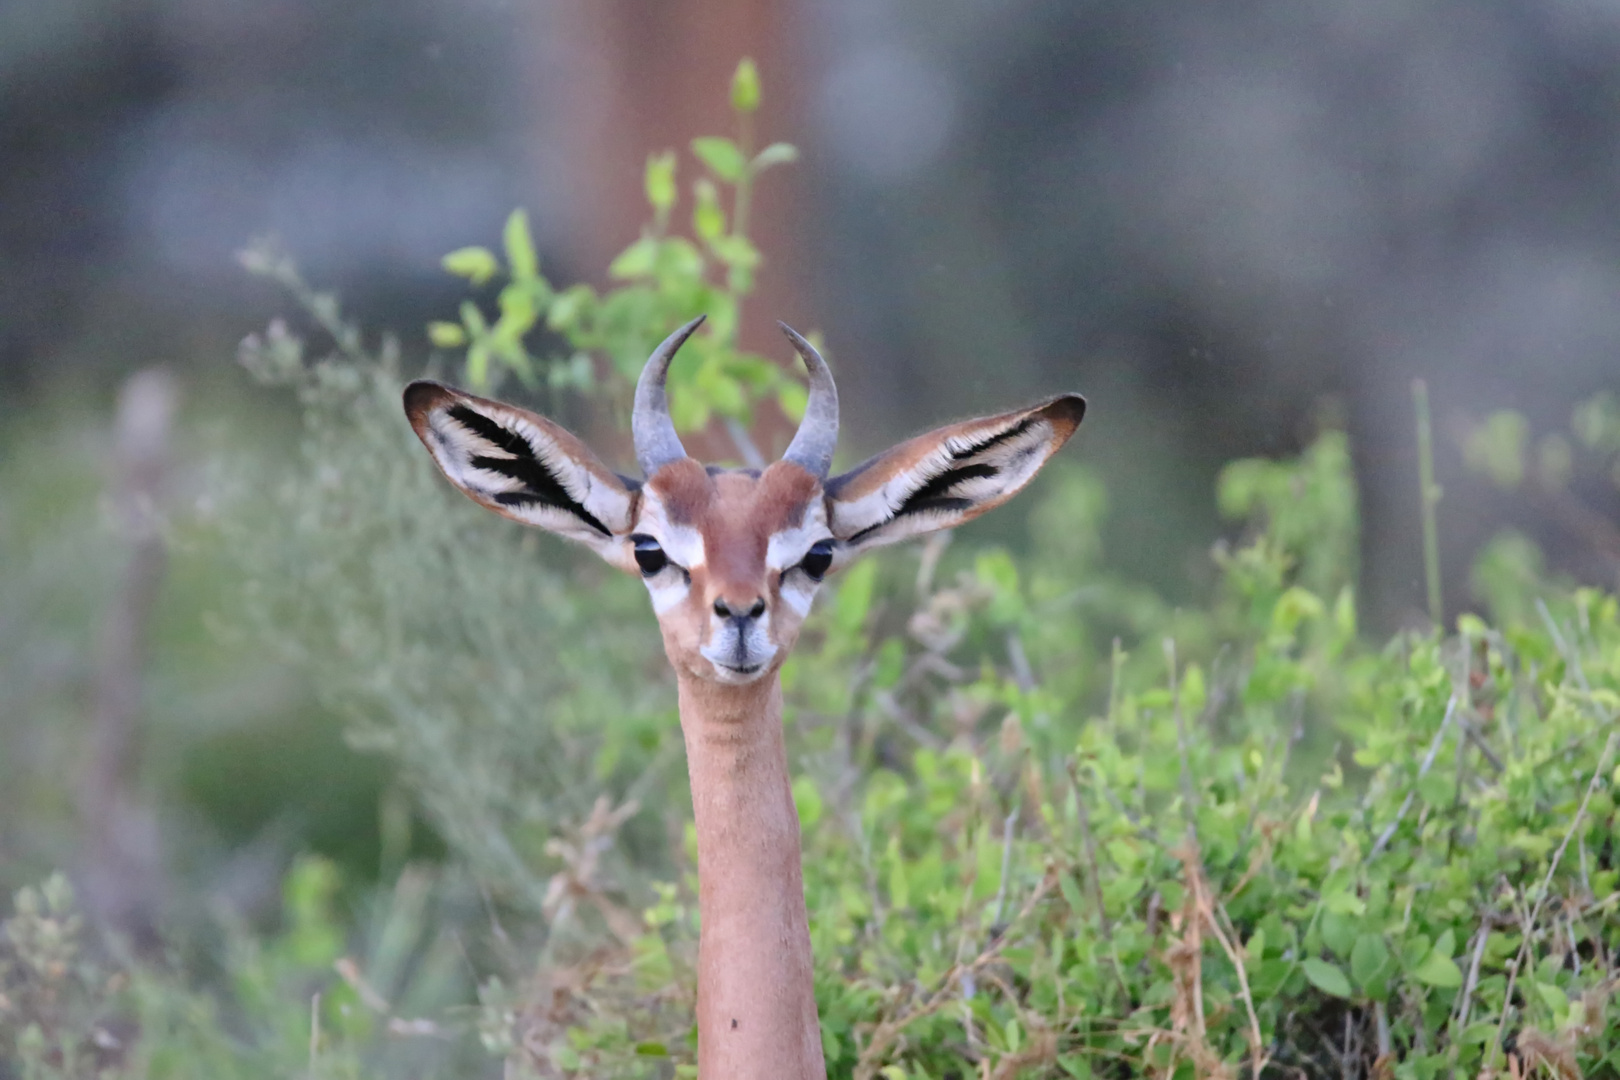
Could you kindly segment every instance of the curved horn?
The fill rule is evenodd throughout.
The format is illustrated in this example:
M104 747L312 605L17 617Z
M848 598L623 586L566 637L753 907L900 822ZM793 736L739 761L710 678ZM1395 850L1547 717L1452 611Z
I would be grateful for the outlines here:
M701 314L668 336L651 354L638 381L634 399L632 422L633 441L638 462L647 478L664 465L687 456L670 417L665 385L668 368L676 352L707 317Z
M805 339L785 323L779 322L780 327L805 363L809 376L809 395L804 417L794 438L783 455L783 459L798 464L820 480L825 481L829 472L838 436L839 412L837 391L830 369L818 351Z

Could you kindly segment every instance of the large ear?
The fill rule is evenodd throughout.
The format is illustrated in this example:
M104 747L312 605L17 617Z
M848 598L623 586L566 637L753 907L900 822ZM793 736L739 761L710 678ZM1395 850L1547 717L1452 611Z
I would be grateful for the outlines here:
M826 483L831 530L850 555L940 529L954 527L1002 504L1023 488L1076 430L1085 412L1085 398L1068 393L1027 409L958 423L906 441Z
M428 380L411 383L404 392L404 409L413 428L447 478L476 502L506 517L587 544L612 561L620 561L621 537L630 530L636 485L606 468L578 438L549 420L522 409L477 397Z

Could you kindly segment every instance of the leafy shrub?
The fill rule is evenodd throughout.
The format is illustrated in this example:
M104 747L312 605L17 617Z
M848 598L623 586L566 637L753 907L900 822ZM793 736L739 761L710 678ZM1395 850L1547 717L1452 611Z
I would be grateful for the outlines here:
M825 1046L833 1076L1233 1075L1262 1069L1425 1079L1451 1070L1494 1075L1542 1061L1555 1076L1612 1072L1620 1029L1610 1015L1620 931L1615 802L1620 676L1620 601L1587 589L1542 606L1539 623L1496 629L1466 615L1455 637L1406 634L1377 649L1358 638L1349 588L1330 601L1295 583L1310 564L1273 530L1257 529L1251 545L1225 558L1224 602L1250 618L1225 620L1221 647L1191 660L1172 638L1145 643L1142 666L1116 650L1097 709L1052 693L1043 671L997 648L963 649L1033 617L1030 593L1004 556L984 554L948 588L921 587L905 630L885 633L873 592L875 570L852 570L787 672L790 728L803 755L797 784ZM572 1075L617 1075L651 1046L688 1061L683 1028L623 1028L631 1007L567 1031L569 1058L549 1050L535 1060ZM647 913L651 933L625 954L659 986L688 966L696 933L690 877ZM1294 461L1274 463L1285 491L1348 489L1341 435ZM1306 725L1331 731L1341 745L1312 765L1297 759ZM1318 570L1331 585L1348 577L1343 565ZM636 1001L633 973L619 990Z

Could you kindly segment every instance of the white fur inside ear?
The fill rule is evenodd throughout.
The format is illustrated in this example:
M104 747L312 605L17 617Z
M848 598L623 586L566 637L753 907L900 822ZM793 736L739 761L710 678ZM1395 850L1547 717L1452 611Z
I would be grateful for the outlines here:
M579 460L543 428L518 411L462 399L434 408L428 416L425 443L448 478L476 497L497 507L510 517L598 547L628 529L633 495L616 481L597 476L600 465Z
M1051 423L1037 414L941 437L936 446L859 498L832 500L832 529L854 549L889 543L959 523L1003 501L1029 482L1051 454L1053 431Z

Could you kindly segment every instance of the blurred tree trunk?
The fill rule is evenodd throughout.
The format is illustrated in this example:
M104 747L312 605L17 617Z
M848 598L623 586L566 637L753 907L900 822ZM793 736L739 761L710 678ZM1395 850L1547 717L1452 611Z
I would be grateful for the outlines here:
M80 885L88 908L97 919L144 947L154 944L161 896L161 858L156 818L138 794L144 666L151 615L168 562L159 509L167 486L170 428L178 394L171 376L151 368L131 376L121 391L114 433L114 456L108 494L116 525L128 547L128 558L103 619L95 670L89 749L79 779L79 800L84 832Z
M692 181L701 173L688 148L692 137L736 134L728 89L737 64L745 55L756 60L763 84L762 106L753 119L756 148L774 141L799 142L802 91L792 33L796 5L755 0L565 0L560 14L577 76L568 80L566 146L577 206L568 253L582 277L602 283L611 259L638 236L650 213L642 184L647 155L669 147L678 150L681 198L676 211L681 229L689 228ZM770 170L757 185L748 229L765 258L754 293L745 301L740 346L784 361L790 355L774 325L779 318L808 333L819 325L804 293L798 239L803 215L797 165ZM777 440L767 437L767 454Z

